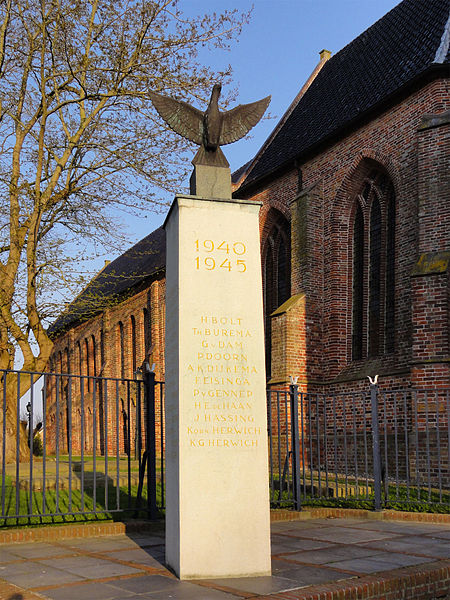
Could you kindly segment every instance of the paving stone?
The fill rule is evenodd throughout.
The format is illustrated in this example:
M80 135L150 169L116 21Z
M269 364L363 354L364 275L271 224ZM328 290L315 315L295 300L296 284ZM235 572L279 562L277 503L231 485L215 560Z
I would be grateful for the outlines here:
M331 542L327 542L323 541L297 538L296 540L291 543L287 544L272 544L272 555L283 555L294 552L298 550L314 550L322 548L326 548L335 547L336 545Z
M216 579L211 579L207 581L216 585L239 591L257 594L268 594L295 589L296 585L292 580L285 578L283 572L283 576L271 576L234 578Z
M112 551L124 548L139 548L139 544L126 536L120 535L122 536L108 536L97 538L85 538L60 541L63 545L86 551L100 552L98 551Z
M79 572L74 569L68 570L73 573L82 575L89 579L95 579L99 577L99 572L101 577L112 577L116 576L132 574L136 574L140 572L138 567L134 568L129 566L115 563L109 563L105 562L100 568L100 571L98 565L94 565L90 567L82 569Z
M313 529L302 532L302 537L312 538L322 540L327 540L334 542L349 544L359 543L372 540L387 539L395 537L395 534L391 533L383 532L354 529L341 526L343 527L329 527L317 529Z
M430 537L442 539L450 539L450 531L448 530L440 530L442 531L437 531L427 535L426 537Z
M61 570L39 563L29 561L20 565L14 564L10 564L7 569L3 569L1 576L4 580L26 589L35 588L50 585L58 585L80 581L82 581L84 578L75 574Z
M450 543L446 547L442 545L438 546L428 547L421 548L417 553L437 559L450 559Z
M317 564L327 564L336 561L354 558L361 558L373 555L380 554L379 550L367 548L362 549L359 545L350 545L348 546L336 546L332 548L318 549L318 550L303 552L299 552L289 555L288 559L306 563Z
M427 531L424 535L424 537L428 538L437 539L450 540L450 532L449 530L441 529L442 530Z
M354 528L371 530L376 531L382 531L402 534L415 535L429 534L438 533L446 531L450 534L448 530L443 529L443 526L435 524L419 523L410 523L387 521L365 521L367 522L352 525Z
M411 535L409 536L405 536L397 538L396 537L396 541L405 541L414 544L418 547L420 547L424 545L428 547L439 546L445 545L447 544L437 537L421 535L422 536Z
M297 566L291 564L291 568L281 572L280 575L284 578L291 580L294 588L304 587L310 585L319 584L325 582L331 582L349 578L349 575L340 571L329 568L325 568L301 565Z
M281 558L272 558L271 564L272 568L272 575L280 574L284 571L292 568L296 565L295 564L286 560L284 560Z
M434 560L433 558L417 557L401 553L383 552L372 556L371 558L384 562L392 569L397 568L408 566L423 564Z
M43 596L52 600L123 600L134 596L134 594L110 585L106 583L90 583L77 585L60 587L40 593Z
M104 559L85 556L77 556L73 557L52 560L51 564L56 568L89 579L93 579L101 577L110 577L129 574L135 574L139 573L139 569L117 563ZM41 561L42 564L49 564L49 561Z
M363 526L366 524L371 523L374 521L369 519L349 518L345 517L341 518L327 517L329 518L325 518L315 519L310 521L312 528L316 525L322 525L327 527L342 526L346 527L350 526L359 525Z
M241 596L239 598L235 595L186 582L182 582L179 587L167 591L157 592L136 596L129 600L241 600Z
M316 521L318 520L306 520L304 521L275 522L271 526L271 531L274 533L279 533L281 532L286 533L292 531L294 532L306 529L316 528L322 525Z
M11 551L6 550L2 548L0 548L0 564L2 563L6 563L14 561L18 561L18 560L23 557L20 557L16 554L15 554Z
M73 551L65 548L62 548L56 545L38 542L28 542L30 543L18 544L12 544L8 547L8 551L17 556L23 558L41 558L51 556L65 556L73 554Z
M133 541L141 547L153 546L158 545L164 545L165 541L164 536L150 535L143 536L129 535L128 538Z
M399 538L388 540L377 540L363 544L360 546L374 548L386 551L409 553L414 555L416 554L438 558L450 558L450 544L436 538L431 538L419 537L418 539L413 536Z
M139 564L156 568L164 568L164 558L159 558L159 560L150 553L145 550L141 549L134 549L132 550L118 550L105 554L105 558L111 557L112 558Z
M296 547L295 544L272 543L271 546L271 553L272 555L276 555L288 553L294 551L295 551Z
M344 570L365 574L384 571L393 569L392 565L390 566L385 562L376 560L376 557L366 557L368 558L352 559L328 563L328 566Z
M115 581L112 585L120 589L137 594L174 590L183 583L178 580L160 575L145 575L139 577L129 578L121 580Z

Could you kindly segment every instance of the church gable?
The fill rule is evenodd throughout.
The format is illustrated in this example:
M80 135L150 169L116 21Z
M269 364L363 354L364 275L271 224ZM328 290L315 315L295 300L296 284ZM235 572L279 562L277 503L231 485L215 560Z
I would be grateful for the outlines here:
M300 158L310 155L320 146L359 125L370 116L384 109L412 86L416 87L419 79L426 80L449 72L450 9L447 0L405 0L398 5L334 56L328 60L278 132L256 158L236 195L243 194L251 184Z

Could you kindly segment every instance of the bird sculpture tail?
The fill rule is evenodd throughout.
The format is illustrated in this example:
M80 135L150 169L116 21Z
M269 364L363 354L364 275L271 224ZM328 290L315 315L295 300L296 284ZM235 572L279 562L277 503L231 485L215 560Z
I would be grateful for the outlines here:
M192 161L192 165L204 165L220 167L229 167L229 164L225 156L220 147L218 147L213 151L209 151L202 145L194 157Z

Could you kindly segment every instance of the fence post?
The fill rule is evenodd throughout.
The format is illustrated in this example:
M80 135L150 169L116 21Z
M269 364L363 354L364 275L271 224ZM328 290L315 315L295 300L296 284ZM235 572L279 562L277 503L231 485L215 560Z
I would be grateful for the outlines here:
M378 375L372 380L369 376L370 384L371 408L372 441L373 457L374 491L374 511L381 511L381 456L379 431L378 408L378 388L377 381Z
M294 509L300 512L301 508L300 465L300 455L299 432L298 405L298 385L294 383L290 385L291 407L291 429L292 451L293 484L294 502Z
M155 431L155 373L151 371L148 363L144 363L144 382L145 392L146 414L146 443L147 475L147 506L150 519L155 520L158 514L156 499L156 454Z

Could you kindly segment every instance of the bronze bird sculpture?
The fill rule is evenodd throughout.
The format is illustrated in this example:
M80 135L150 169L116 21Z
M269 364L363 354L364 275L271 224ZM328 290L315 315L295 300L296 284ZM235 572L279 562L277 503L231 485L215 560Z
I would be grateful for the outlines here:
M201 146L192 162L194 165L199 164L228 167L229 165L220 147L222 145L229 144L242 138L256 125L263 115L269 104L271 96L249 104L240 105L229 111L221 111L218 106L218 101L221 91L221 84L214 84L208 107L204 113L183 101L178 100L149 91L150 98L158 113L171 129L188 140Z

